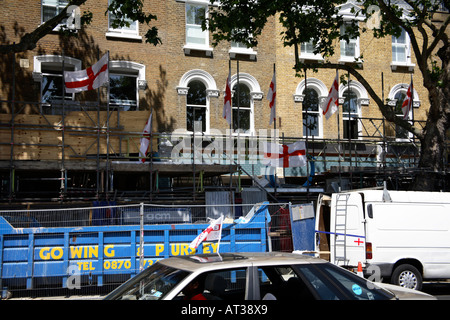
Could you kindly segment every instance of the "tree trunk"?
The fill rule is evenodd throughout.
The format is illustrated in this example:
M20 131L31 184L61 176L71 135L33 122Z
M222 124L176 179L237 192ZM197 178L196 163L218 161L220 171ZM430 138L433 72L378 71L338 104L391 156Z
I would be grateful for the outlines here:
M443 189L445 176L445 167L447 163L446 143L446 133L450 126L450 48L447 44L438 51L438 55L443 63L438 76L434 79L424 80L424 86L428 89L430 105L426 126L421 139L421 152L418 166L419 171L415 178L413 185L413 190L424 191L438 191Z

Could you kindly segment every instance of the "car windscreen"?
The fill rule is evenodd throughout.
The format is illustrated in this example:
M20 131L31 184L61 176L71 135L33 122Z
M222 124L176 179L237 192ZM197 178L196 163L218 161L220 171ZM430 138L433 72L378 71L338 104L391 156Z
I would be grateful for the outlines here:
M135 277L131 279L117 289L115 293L114 292L110 294L110 299L119 300L158 300L163 299L166 294L170 292L173 288L190 274L190 272L173 268L160 264L156 264Z
M378 287L372 283L354 274L343 269L328 263L324 264L304 265L296 265L297 270L306 278L311 285L318 296L322 299L328 300L341 299L370 300L383 300L392 299L394 296L387 291Z

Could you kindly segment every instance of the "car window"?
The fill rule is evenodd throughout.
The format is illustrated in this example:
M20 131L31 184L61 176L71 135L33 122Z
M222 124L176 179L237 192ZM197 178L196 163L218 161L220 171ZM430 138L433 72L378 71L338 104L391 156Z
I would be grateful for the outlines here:
M338 290L332 285L330 283L326 278L322 276L314 269L307 267L300 267L302 273L312 286L318 295L322 300L340 300L342 295L340 295Z
M198 282L203 292L202 294L206 300L244 300L246 291L246 280L247 268L243 267L239 268L221 270L206 272L195 278L192 282ZM186 291L183 287L175 299L187 299L185 295Z
M314 265L297 265L296 268L310 282L320 299L332 300L337 299L375 300L389 299L393 297L383 290L368 287L369 282L358 276L331 264L316 264Z
M345 273L338 269L326 268L326 272L327 272L343 286L348 294L353 298L359 300L375 300L390 299L391 297L388 293L383 290L376 288L369 288L367 280L356 278L358 277L350 273Z
M190 274L189 272L172 268L170 267L160 265L156 265L146 270L148 272L143 272L141 276L136 277L133 282L128 282L121 294L117 298L120 300L157 300L162 299L169 291Z
M314 295L310 287L295 271L291 266L266 266L258 268L259 277L260 297L264 300L279 300L283 301L288 300L293 300L302 301L315 299Z

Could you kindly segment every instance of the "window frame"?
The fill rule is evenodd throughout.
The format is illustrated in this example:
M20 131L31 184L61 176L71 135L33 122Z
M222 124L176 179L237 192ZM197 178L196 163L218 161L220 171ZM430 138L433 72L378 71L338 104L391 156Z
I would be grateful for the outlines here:
M55 0L59 2L58 3L57 5L45 4L46 0L41 0L41 24L42 24L49 20L44 20L44 6L49 7L55 7L56 9L56 13L53 17L59 14L62 9L66 7L69 3L69 1L67 0ZM55 29L56 30L58 29L60 25L63 25L67 22L63 21L67 19L67 18L63 20ZM60 4L63 3L65 4Z
M195 78L197 79L192 79L188 84L188 93L187 93L189 96L189 89L190 89L189 85L193 82L199 82L203 84L205 89L204 92L204 97L205 103L204 105L194 104L189 104L187 100L186 101L186 129L189 133L193 133L195 129L195 116L194 117L192 130L189 130L188 125L188 114L187 109L189 108L193 108L194 110L194 115L195 115L195 109L204 109L205 118L204 127L204 131L203 128L203 121L202 124L202 131L200 132L204 133L208 131L209 125L209 101L207 91L207 84L203 81L201 79Z
M309 89L314 89L318 95L319 103L319 131L318 135L314 136L311 135L307 138L313 138L322 139L324 134L323 121L322 105L327 97L329 92L329 88L320 80L316 78L309 78L309 76L306 80L302 80L298 85L295 92L294 97L294 102L302 103L301 110L302 118L301 122L303 127L303 103L305 97L304 92L305 86ZM302 129L302 134L305 139L307 137L303 133L303 128Z
M300 57L299 57L301 61L308 60L322 61L324 60L323 56L319 53L316 54L313 52L314 50L309 51L307 47L310 46L313 48L316 46L314 44L311 39L310 41L306 42L302 42L300 48Z
M403 44L396 42L393 41L399 39L399 37L395 37L394 34L391 38L391 47L392 55L391 68L394 72L399 67L407 67L409 71L413 71L415 66L411 59L411 43L409 35L403 28L402 31L402 35L404 35L405 41ZM404 46L405 60L406 61L402 61L394 60L394 47L400 48Z
M134 111L139 111L139 91L145 89L147 84L146 79L146 69L145 65L131 61L123 60L109 60L109 72L110 76L113 75L129 76L136 77L136 110ZM111 100L110 103L111 106Z
M259 84L255 77L247 73L243 73L239 72L239 84L245 84L248 88L250 92L250 127L248 132L239 132L239 136L250 136L256 134L255 125L255 101L262 100L263 93L262 92ZM237 83L238 79L238 75L234 74L231 78L230 83L231 88L234 88ZM237 137L238 131L233 130L232 134ZM231 93L234 95L234 92ZM234 106L231 107L234 109Z
M210 46L210 41L209 36L210 38L209 30L201 31L204 36L205 44L199 44L188 42L188 10L188 6L203 7L205 11L205 18L208 18L209 10L209 1L205 0L186 0L185 3L184 13L185 19L185 41L184 39L185 44L183 48L185 54L189 55L192 50L202 51L206 52L206 56L212 56L213 49ZM196 24L189 24L189 25L200 26ZM200 27L201 29L201 24Z
M348 89L346 86L342 92L343 101L342 104L342 113L343 139L348 139L355 140L362 139L361 134L362 136L362 125L360 120L362 112L361 107L359 100L358 92L352 88ZM355 98L357 111L355 112L344 111L344 105L346 101L345 93L350 90L354 94ZM351 134L349 133L354 131L352 129L348 130L348 125L345 123L348 121L356 121L356 125L357 135L356 137L351 137L345 136L347 129L347 134Z
M108 11L108 30L105 35L107 36L105 37L121 38L137 40L142 40L142 36L140 36L139 29L139 25L138 21L133 21L130 19L125 18L128 21L135 24L136 26L135 30L131 30L125 27L115 28L114 29L111 25L112 21L112 13ZM108 0L108 5L109 5L111 0Z
M349 42L347 44L347 41L342 39L340 41L340 62L357 62L357 60L360 56L360 38L359 36L355 38L351 38ZM343 49L344 47L346 52L346 50L348 45L352 45L350 44L354 44L355 48L354 49L354 55L352 56L347 55L343 55ZM341 36L343 33L343 31L345 35L345 29L342 29L349 23L345 22L341 27L340 32Z
M122 111L137 111L139 110L139 99L138 78L138 74L119 72L111 70L109 74L109 77L113 76L126 77L135 78L136 97L135 102L135 103L124 102L120 102L120 103L114 101L111 97L111 89L110 92L110 98L109 96L110 101L110 103L109 101L111 107L116 107ZM110 82L111 84L111 80L110 78ZM132 101L134 100L130 100L128 101ZM133 109L134 106L134 110L129 109Z
M302 105L302 119L303 137L314 138L322 138L323 125L321 108L320 103L320 93L313 87L308 87L303 90L303 95L304 97ZM317 97L317 110L305 109L306 97L306 90L312 90L316 93ZM317 125L317 134L312 134L315 129L309 129L309 134L304 134L306 129L306 133L308 133L308 129L306 128L305 123L308 124L308 117L314 117L318 120L316 121ZM305 115L307 117L305 120Z
M63 75L62 69L63 59L64 59L64 66L66 71L76 71L81 70L81 60L73 58L68 56L50 55L41 55L39 56L34 56L33 70L32 75L34 81L39 83L40 87L39 92L41 104L40 105L40 110L42 114L56 114L61 111L59 107L53 108L51 103L47 103L42 101L43 95L42 91L43 89L43 85L44 77L49 76L54 76L61 77L61 83ZM72 97L68 99L64 99L65 102L67 102L67 107L74 104L75 93L65 93L65 97ZM61 68L60 71L51 72L47 72L46 69L49 68L51 69L57 67ZM50 108L51 112L45 112L43 108Z

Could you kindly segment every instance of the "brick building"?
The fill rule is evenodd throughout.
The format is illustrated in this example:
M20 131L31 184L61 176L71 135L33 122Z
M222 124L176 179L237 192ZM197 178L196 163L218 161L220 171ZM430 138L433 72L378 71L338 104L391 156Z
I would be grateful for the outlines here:
M115 29L111 27L111 17L106 13L108 0L88 1L79 9L94 13L91 24L78 31L76 37L66 38L55 31L40 40L34 50L2 56L0 63L0 138L1 202L10 202L20 199L32 200L127 199L130 189L145 199L156 190L183 184L183 176L195 187L199 179L217 186L217 178L238 170L225 161L213 166L200 163L191 165L176 165L163 155L161 133L183 132L191 137L195 121L200 121L200 129L206 137L219 131L225 135L228 125L222 116L223 98L227 76L231 64L231 85L235 92L233 114L237 119L236 94L239 80L239 121L240 135L247 137L272 128L269 124L269 103L266 99L275 64L277 79L277 127L280 136L290 140L307 140L309 153L317 158L316 170L324 174L333 170L339 164L354 172L355 167L386 167L386 141L405 145L391 152L394 167L403 154L409 162L414 162L415 150L411 151L411 136L384 122L378 108L361 84L353 80L339 88L341 105L339 118L323 119L319 105L325 98L336 74L335 70L308 71L306 80L295 76L293 50L282 46L279 40L280 28L275 18L268 22L256 49L243 48L239 43L221 43L213 49L208 31L202 31L199 25L200 17L208 13L208 0L170 0L144 1L144 10L156 15L161 45L154 46L145 42L143 35L147 28L132 21L128 28ZM421 75L415 68L415 59L406 34L398 38L375 39L368 32L348 43L337 43L337 53L331 62L352 63L357 56L365 56L360 66L362 75L367 78L377 93L384 91L385 102L394 106L403 100L412 75L415 84L414 103L414 120L424 120L428 106L427 92L421 85ZM2 5L0 39L3 44L18 41L20 36L31 31L61 10L66 1L4 1ZM63 95L62 70L82 70L93 64L108 51L110 56L109 100L106 86L87 92ZM153 112L153 132L151 160L144 165L137 163L140 138L149 114ZM322 57L312 55L310 44L302 44L301 59L321 61ZM285 177L303 177L309 173L308 167L284 172ZM357 5L350 1L341 7L341 12L349 19L356 19L351 9ZM336 141L338 137L348 143L349 148L336 152ZM304 125L307 117L312 125L308 128ZM243 165L247 172L256 168ZM310 97L305 99L305 87Z

